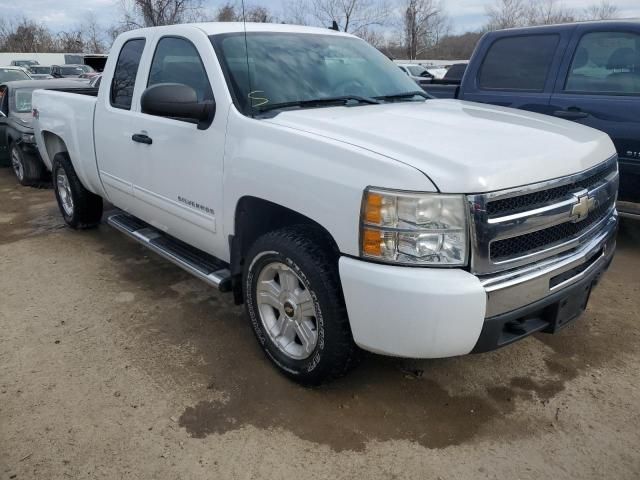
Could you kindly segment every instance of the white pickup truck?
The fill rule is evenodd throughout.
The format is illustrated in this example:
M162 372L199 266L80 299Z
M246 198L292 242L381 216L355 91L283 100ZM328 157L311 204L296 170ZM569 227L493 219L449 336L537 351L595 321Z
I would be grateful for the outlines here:
M267 355L282 372L304 384L316 384L343 374L355 362L360 348L381 354L417 358L449 357L498 348L538 331L553 332L578 316L586 305L590 290L610 262L615 248L618 172L615 148L606 134L574 123L533 113L454 100L435 100L416 90L416 84L377 50L351 35L315 28L261 24L208 23L143 29L124 33L115 41L98 92L36 91L33 97L36 139L41 155L53 174L55 192L63 217L71 228L93 227L101 221L103 198L119 208L106 222L171 261L243 302L256 337Z

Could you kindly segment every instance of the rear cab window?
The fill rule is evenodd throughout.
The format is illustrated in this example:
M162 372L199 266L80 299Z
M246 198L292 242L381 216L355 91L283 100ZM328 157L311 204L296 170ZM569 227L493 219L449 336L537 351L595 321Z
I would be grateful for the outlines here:
M564 87L565 92L578 93L625 95L640 95L640 34L629 32L598 31L584 34L578 43L566 80Z
M560 35L554 34L513 36L497 39L490 47L481 66L478 77L479 88L487 90L511 90L535 92L542 92L544 88L560 39Z
M120 51L116 65L110 91L110 102L113 107L121 109L130 110L132 102L133 95L138 69L144 48L145 44L145 39L131 39L126 42Z

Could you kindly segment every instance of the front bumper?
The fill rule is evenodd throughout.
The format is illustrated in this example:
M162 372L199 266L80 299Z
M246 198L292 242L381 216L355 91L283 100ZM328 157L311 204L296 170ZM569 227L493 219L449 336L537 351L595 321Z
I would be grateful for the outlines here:
M618 217L614 215L598 235L574 251L509 273L480 278L460 269L416 268L376 264L346 257L341 258L339 264L340 275L354 341L362 348L376 353L413 358L441 358L489 350L509 344L532 333L549 328L550 318L544 316L555 305L593 284L610 264L615 248L615 238Z

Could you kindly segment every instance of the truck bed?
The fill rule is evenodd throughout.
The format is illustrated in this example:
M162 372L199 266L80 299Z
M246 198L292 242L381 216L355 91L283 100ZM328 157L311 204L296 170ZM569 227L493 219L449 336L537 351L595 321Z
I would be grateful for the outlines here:
M74 165L77 174L85 187L94 193L99 194L103 193L97 169L93 130L95 110L98 88L66 88L50 89L52 90L35 90L32 99L33 108L38 111L38 120L34 125L34 132L43 161L48 169L52 169L54 152L49 157L49 152L40 146L45 135L53 135L63 139L71 158L77 159Z

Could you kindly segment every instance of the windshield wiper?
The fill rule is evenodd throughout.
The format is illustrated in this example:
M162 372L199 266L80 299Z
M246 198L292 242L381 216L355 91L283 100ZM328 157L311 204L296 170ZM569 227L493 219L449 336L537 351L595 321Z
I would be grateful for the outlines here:
M419 96L425 99L429 99L434 98L423 91L411 91L407 92L390 95L382 96L376 96L375 99L379 100L390 101L401 100L399 101L406 100L410 100L414 97Z
M305 100L268 104L255 108L260 113L277 109L281 109L297 107L301 108L310 107L322 106L335 104L336 105L345 105L351 102L356 102L360 104L378 104L382 103L378 99L369 97L353 95L346 95L344 96L339 96Z

